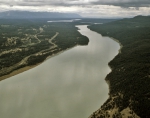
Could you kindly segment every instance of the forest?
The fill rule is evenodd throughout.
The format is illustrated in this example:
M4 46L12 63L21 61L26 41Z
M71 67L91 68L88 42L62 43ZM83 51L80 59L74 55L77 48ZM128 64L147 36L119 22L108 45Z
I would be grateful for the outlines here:
M47 57L58 53L69 48L79 45L88 45L89 39L86 37L81 35L77 30L78 30L75 26L75 24L69 23L48 23L46 19L37 19L27 20L20 19L22 20L16 19L10 19L12 20L6 19L0 19L0 77L4 75L6 75L20 68L37 64L43 62ZM54 37L54 39L50 38Z
M139 116L142 118L149 118L150 116L150 111L149 113L150 107L150 21L150 16L137 16L133 18L124 19L111 22L105 24L93 25L89 26L90 29L97 32L102 34L103 36L107 36L112 37L117 40L122 44L121 53L118 54L109 64L112 70L112 72L107 75L106 80L109 84L110 91L109 92L110 97L101 108L107 110L114 107L115 106L110 106L108 105L110 101L111 96L115 96L120 94L124 95L121 98L117 97L120 99L115 99L114 101L119 109L119 111L121 111L126 108L128 107L132 110ZM95 114L93 114L92 118L95 118Z

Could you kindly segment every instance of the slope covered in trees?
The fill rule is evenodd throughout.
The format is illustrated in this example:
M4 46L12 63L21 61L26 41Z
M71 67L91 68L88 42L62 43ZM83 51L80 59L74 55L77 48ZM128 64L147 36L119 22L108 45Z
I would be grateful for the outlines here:
M128 114L133 114L134 111L139 117L144 118L149 118L150 116L150 111L149 113L150 107L150 16L136 16L136 17L129 19L124 19L104 24L97 25L93 25L89 26L90 29L102 34L103 36L107 36L112 37L118 40L122 45L121 53L118 54L108 65L112 68L112 72L107 75L106 80L109 84L110 91L109 92L110 97L99 110L92 114L91 118L102 118L107 116L105 115L111 116L109 112L112 111L114 112L113 117L115 118L118 117L120 118L124 109L130 108L131 112ZM115 113L114 109L118 109Z

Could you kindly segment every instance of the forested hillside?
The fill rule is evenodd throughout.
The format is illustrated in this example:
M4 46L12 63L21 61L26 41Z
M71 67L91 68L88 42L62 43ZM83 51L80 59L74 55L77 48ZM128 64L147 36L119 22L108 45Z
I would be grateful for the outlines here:
M91 118L105 118L106 116L110 117L112 115L113 118L118 118L123 117L123 114L127 114L127 109L130 109L128 116L131 116L138 117L134 114L136 114L142 118L149 118L150 116L150 16L136 16L136 17L129 19L124 19L104 24L97 25L93 25L89 26L90 29L102 34L103 36L107 36L112 37L118 40L122 45L121 53L118 54L108 65L112 68L112 72L107 75L106 80L109 84L110 91L109 93L110 97L109 98L99 110L92 114Z

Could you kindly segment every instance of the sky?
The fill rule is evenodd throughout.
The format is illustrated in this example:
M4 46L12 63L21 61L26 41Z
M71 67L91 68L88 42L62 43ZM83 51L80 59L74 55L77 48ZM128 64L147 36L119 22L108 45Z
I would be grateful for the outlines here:
M84 17L104 18L116 18L133 17L137 15L150 15L150 0L0 0L0 7L1 11L0 12L11 10L31 11L42 12L51 12L76 13Z

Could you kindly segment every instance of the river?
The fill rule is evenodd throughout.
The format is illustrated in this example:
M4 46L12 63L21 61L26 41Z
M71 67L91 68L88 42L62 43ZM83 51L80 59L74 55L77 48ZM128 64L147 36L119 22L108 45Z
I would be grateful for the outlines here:
M83 35L87 36L90 40L89 45L85 46L79 46L75 47L56 56L49 59L43 63L36 67L27 71L17 75L4 80L0 82L0 117L3 118L87 118L96 110L103 104L108 97L108 86L104 80L107 74L111 71L108 66L108 62L114 58L118 53L120 47L118 43L111 39L107 37L103 37L99 34L88 29L86 25L76 26L80 29L79 32Z

